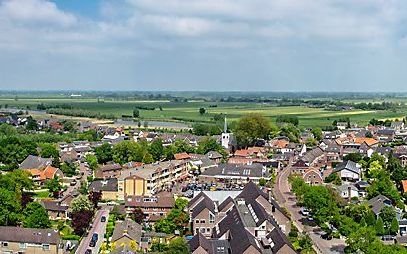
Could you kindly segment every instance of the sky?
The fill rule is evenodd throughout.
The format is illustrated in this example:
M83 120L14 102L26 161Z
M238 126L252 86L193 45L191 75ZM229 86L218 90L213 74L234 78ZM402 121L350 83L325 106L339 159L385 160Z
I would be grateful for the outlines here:
M407 1L401 0L140 0L0 0L0 90L124 90L195 91L285 91L300 92L305 91L407 92Z

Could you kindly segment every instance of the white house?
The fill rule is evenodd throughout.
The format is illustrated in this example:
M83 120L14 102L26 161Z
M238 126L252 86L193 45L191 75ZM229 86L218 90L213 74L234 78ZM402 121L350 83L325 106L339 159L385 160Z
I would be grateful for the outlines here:
M359 197L359 193L357 188L353 185L349 184L343 184L337 188L337 190L339 193L341 197L347 199L355 197Z
M338 173L342 179L350 181L357 181L361 180L361 169L360 165L352 161L344 161L337 166L333 172L334 173Z

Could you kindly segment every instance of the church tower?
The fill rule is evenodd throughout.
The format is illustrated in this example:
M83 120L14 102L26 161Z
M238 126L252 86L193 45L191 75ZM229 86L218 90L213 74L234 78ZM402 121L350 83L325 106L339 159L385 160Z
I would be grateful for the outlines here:
M230 133L228 133L227 128L227 119L225 114L224 123L224 130L222 134L221 135L221 143L222 147L226 148L224 149L229 149L230 139Z

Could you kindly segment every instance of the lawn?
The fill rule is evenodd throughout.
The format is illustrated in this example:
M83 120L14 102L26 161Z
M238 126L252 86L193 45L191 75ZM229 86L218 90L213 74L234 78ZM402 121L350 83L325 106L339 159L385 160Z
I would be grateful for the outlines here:
M200 122L213 122L213 116L217 114L227 114L229 120L236 120L246 114L253 113L259 113L269 118L271 122L275 122L275 118L280 115L293 115L299 118L301 127L328 126L336 119L349 117L351 121L360 124L366 124L371 118L382 119L391 119L402 118L407 115L407 107L404 107L395 112L389 111L364 111L360 110L344 111L330 111L319 108L313 108L302 106L290 106L278 107L270 104L260 103L238 102L207 102L201 101L179 102L172 102L164 100L151 101L145 100L123 100L98 102L97 99L82 98L21 98L17 100L1 98L0 103L2 107L6 104L10 107L15 107L25 109L29 108L35 110L38 104L43 103L47 105L70 105L76 109L107 114L113 114L119 118L123 115L132 115L133 109L137 106L145 106L156 107L156 110L140 110L140 117L142 121L154 120L163 121ZM199 110L202 106L207 110L203 116L199 114ZM157 109L162 106L162 110Z
M38 191L34 192L34 196L32 197L36 198L41 199L49 198L50 196L50 192L47 190L40 190L42 191Z

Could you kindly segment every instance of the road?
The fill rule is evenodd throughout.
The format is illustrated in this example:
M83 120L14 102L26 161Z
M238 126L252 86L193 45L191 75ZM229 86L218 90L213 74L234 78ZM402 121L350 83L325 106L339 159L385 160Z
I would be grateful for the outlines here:
M278 203L282 206L287 208L291 215L291 218L295 226L302 232L308 233L311 238L313 242L317 252L325 254L333 254L344 253L344 248L346 245L344 239L339 239L325 240L320 237L323 233L318 226L310 224L300 213L300 207L298 207L296 203L296 199L295 195L291 192L290 187L288 180L289 175L291 171L291 167L287 167L280 171L277 176L277 180L273 189L274 195Z
M92 254L99 253L100 248L103 241L104 235L106 231L106 227L108 219L109 214L109 210L105 209L101 210L98 210L95 216L93 224L87 236L82 239L76 252L76 254L84 254L87 249L89 248L92 250ZM92 237L93 233L98 233L99 237L95 247L92 248L88 246ZM101 217L103 216L107 217L105 222L101 222Z

